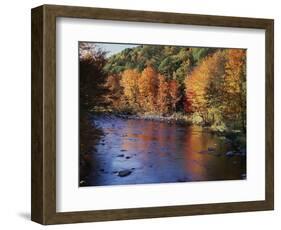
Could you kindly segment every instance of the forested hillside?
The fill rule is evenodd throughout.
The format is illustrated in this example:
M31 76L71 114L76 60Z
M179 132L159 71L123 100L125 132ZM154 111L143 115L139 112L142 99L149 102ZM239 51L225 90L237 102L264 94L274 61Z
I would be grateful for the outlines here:
M144 70L147 66L151 66L159 73L163 75L168 79L175 79L179 82L183 84L185 77L200 60L210 54L216 51L216 49L208 48L192 48L176 46L169 46L141 45L135 48L129 48L109 58L107 63L104 68L105 71L110 74L118 74L127 69L135 69L140 72Z
M115 113L157 116L177 118L210 127L218 131L224 131L228 129L235 129L246 130L246 51L242 49L199 48L174 46L142 45L132 48L128 48L106 59L106 53L101 50L93 49L93 44L89 49L89 44L80 43L80 78L80 88L86 88L80 94L80 102L89 109L97 111L104 110L110 111Z

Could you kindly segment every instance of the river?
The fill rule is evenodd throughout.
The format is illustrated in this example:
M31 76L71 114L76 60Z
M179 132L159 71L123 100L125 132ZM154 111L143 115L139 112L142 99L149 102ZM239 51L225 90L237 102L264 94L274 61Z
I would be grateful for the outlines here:
M223 180L238 180L246 178L246 154L235 153L231 141L223 137L212 134L201 127L184 125L180 124L138 119L125 119L112 116L93 116L89 119L91 125L101 130L103 134L99 138L92 147L90 155L91 167L87 175L80 182L80 186L122 185L131 184L163 183L172 182L206 181Z

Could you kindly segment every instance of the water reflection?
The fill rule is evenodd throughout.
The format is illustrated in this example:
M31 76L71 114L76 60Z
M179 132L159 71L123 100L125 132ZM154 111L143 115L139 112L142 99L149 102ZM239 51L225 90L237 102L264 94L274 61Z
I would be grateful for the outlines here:
M246 156L236 156L228 157L224 154L231 150L232 146L225 139L204 131L202 128L193 126L185 126L161 122L143 120L125 119L101 116L92 118L93 125L103 130L104 135L95 146L92 151L94 161L97 166L92 168L87 178L87 185L106 185L129 184L161 183L170 182L204 181L213 180L222 180L241 179L245 173Z

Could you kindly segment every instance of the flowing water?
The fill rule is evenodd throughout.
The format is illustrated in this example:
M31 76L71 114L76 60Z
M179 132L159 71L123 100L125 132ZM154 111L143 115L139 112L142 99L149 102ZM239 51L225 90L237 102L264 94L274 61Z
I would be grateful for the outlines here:
M234 154L233 147L230 141L224 137L217 136L206 131L200 127L148 120L134 119L124 119L113 116L95 116L90 119L91 125L101 130L103 134L92 148L91 153L91 168L84 180L82 186L112 185L135 184L178 182L245 179L246 175L246 158L245 154Z

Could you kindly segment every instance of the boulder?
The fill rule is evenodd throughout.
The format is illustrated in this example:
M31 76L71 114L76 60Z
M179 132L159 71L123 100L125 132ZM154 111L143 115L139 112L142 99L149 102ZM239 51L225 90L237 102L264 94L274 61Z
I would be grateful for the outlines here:
M235 154L235 152L233 151L228 151L225 155L229 157L236 155Z
M121 170L123 171L119 171L118 174L119 177L125 177L131 174L133 172L129 170Z

